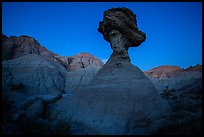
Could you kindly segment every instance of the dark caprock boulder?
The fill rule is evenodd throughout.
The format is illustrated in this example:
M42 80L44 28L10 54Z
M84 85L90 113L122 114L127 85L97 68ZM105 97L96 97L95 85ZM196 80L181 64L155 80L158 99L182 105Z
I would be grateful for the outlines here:
M79 123L87 128L86 134L151 134L155 133L157 129L165 123L165 118L170 109L168 103L161 98L157 93L152 83L143 73L139 68L131 64L128 53L128 48L131 47L138 46L144 41L146 37L144 33L140 31L137 27L135 15L133 12L126 8L113 8L104 12L104 20L99 25L98 31L102 33L105 39L110 42L113 52L108 61L97 73L96 75L86 87L80 89L71 96L64 97L67 99L61 100L54 105L52 109L56 109L64 119L68 119L72 122ZM66 107L61 105L67 103ZM66 112L66 116L62 115Z

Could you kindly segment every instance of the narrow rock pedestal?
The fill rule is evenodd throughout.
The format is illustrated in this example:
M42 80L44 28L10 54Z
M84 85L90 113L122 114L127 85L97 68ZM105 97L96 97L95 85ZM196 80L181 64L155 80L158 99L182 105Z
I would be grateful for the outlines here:
M87 87L76 92L76 97L72 106L73 110L68 115L72 116L72 121L76 121L88 127L88 133L91 134L154 134L157 130L165 121L166 114L169 114L169 105L157 93L153 85L150 81L139 68L131 64L128 52L128 47L136 47L146 40L146 35L137 28L136 16L133 12L126 8L113 8L104 12L104 19L99 25L98 31L103 34L105 40L109 41L113 52L108 61L99 71Z

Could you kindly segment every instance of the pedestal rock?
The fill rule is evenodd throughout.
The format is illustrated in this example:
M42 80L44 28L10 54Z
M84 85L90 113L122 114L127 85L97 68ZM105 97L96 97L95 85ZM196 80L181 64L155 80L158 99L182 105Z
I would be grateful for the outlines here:
M88 127L87 133L90 134L154 134L156 131L165 121L166 116L170 111L169 105L158 95L152 83L139 68L131 64L128 52L128 47L136 47L146 40L146 34L139 30L137 27L136 15L130 10L126 8L112 8L104 12L104 19L100 22L98 30L103 35L105 40L109 42L113 51L108 61L98 72L91 82L84 88L76 91L75 96L71 103L72 105L67 113L67 117L71 117L71 121L75 121Z

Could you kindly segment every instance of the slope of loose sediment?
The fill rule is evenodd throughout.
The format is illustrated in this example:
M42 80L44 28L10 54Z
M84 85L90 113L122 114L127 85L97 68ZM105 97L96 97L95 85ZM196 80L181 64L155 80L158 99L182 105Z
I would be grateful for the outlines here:
M83 68L72 71L67 72L65 77L66 77L65 87L65 91L70 91L75 90L79 88L82 88L88 84L89 84L89 83L100 69L100 67L85 67L87 68Z
M46 94L57 93L63 90L65 85L64 86L65 82L64 73L66 73L66 70L61 66L57 66L53 63L37 54L30 54L21 57L6 61L2 61L3 77L3 81L5 88L10 88L11 90L13 86L14 87L18 85L21 84L23 88L21 89L17 89L18 90L25 90L26 95L27 94ZM15 88L12 89L17 90Z
M150 134L155 132L160 125L164 122L166 114L169 112L169 106L156 92L153 85L145 75L138 68L130 64L122 64L118 65L114 63L114 66L104 66L96 75L86 87L77 91L74 93L70 93L66 98L59 101L51 108L58 111L62 119L68 120L71 122L78 123L85 126L90 134ZM61 105L66 103L67 104L66 108ZM63 113L66 113L66 116L63 116Z

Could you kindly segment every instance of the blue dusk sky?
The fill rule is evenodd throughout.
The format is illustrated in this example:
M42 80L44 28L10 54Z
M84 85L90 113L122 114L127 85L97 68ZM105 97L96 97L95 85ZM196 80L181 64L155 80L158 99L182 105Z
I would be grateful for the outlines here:
M105 61L109 58L112 51L108 42L104 40L102 35L97 30L99 23L103 18L104 11L113 7L126 7L132 10L136 15L139 29L146 33L146 41L142 43L139 47L135 47L129 48L129 53L132 63L144 71L162 65L176 65L185 68L191 65L202 64L202 2L121 2L53 2L2 2L2 33L8 36L16 36L27 35L36 39L41 45L58 54L64 56L71 56L83 52L88 52L102 60Z

